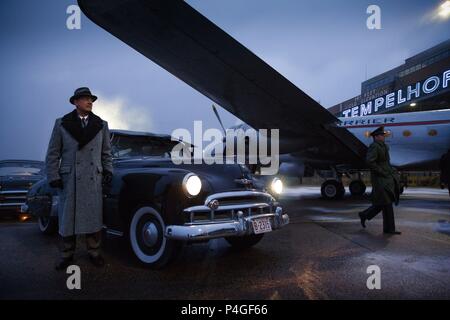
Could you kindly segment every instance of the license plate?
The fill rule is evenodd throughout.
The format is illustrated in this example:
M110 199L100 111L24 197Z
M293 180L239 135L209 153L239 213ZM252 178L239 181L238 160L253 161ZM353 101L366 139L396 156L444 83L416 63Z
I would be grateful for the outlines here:
M271 223L269 218L262 218L258 219L252 220L253 228L255 234L270 232L272 231Z

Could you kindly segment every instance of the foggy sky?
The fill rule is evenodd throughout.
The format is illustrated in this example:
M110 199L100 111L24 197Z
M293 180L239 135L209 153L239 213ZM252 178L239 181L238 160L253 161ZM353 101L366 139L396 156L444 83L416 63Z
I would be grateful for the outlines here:
M22 158L43 160L54 120L73 109L68 100L76 87L87 86L100 98L94 105L94 111L110 123L111 127L170 134L175 128L193 129L193 120L204 120L204 128L219 126L211 110L211 101L196 91L82 16L81 30L67 30L66 25L66 8L77 1L53 0L30 1L20 0L1 0L0 5L0 33L2 48L0 55L1 72L0 141L0 159ZM193 0L187 2L248 48L326 108L359 94L362 81L402 64L406 58L450 38L450 22L431 21L428 14L443 1L329 1ZM368 30L366 26L366 8L371 4L380 5L382 12L382 30ZM219 107L225 126L233 125L239 120Z

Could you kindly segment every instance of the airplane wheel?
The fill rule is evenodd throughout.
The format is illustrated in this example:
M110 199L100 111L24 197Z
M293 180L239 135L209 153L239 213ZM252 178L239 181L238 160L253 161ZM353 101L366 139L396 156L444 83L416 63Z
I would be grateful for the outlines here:
M336 180L327 180L322 184L321 188L321 192L322 196L326 199L335 200L340 199L344 196L345 192L345 190L343 184Z
M356 196L360 196L364 194L366 190L366 186L362 180L354 180L350 183L349 188L351 195Z

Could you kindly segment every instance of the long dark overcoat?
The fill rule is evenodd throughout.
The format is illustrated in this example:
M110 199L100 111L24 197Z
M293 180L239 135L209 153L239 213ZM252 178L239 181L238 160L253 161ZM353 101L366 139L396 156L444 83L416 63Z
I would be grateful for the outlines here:
M107 122L90 112L88 124L83 130L76 109L61 118L56 119L49 143L46 158L47 182L62 179L63 189L58 191L59 197L58 215L59 221L59 232L61 236L70 236L76 234L94 233L101 230L103 222L102 215L103 208L102 185L102 174L104 170L113 171L110 140L110 135Z
M394 202L398 205L399 195L399 177L397 172L390 164L389 148L384 142L376 141L369 146L366 158L367 163L371 171L372 195L372 203L375 205L386 205Z

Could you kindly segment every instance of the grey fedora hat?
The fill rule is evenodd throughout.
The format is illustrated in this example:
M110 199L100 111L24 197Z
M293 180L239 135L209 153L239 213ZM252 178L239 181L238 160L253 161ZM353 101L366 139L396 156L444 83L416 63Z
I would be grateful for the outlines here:
M74 104L74 100L80 97L86 96L90 96L92 98L93 102L97 100L97 96L93 95L88 87L83 87L76 89L74 92L74 94L69 100L71 104Z

